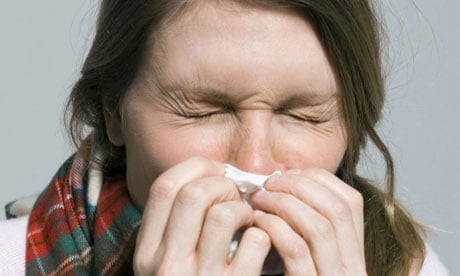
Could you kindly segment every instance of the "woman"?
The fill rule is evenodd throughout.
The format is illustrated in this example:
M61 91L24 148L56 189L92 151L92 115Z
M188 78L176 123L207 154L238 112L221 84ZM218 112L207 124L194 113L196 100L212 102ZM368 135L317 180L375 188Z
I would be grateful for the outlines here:
M114 274L161 275L194 274L214 275L229 274L258 275L275 260L266 256L278 254L283 264L283 271L268 271L290 275L415 275L437 267L421 236L422 229L394 200L393 164L389 152L375 131L375 125L380 117L384 99L384 91L379 52L378 25L368 1L197 1L103 1L94 42L69 100L70 131L79 148L76 154L65 163L34 205L27 225L26 274ZM381 191L355 173L360 151L369 139L377 146L387 163L387 191ZM226 163L253 174L269 175L276 171L282 172L268 178L263 189L255 192L244 202L237 187L226 175ZM235 254L230 256L232 238L240 228L242 236ZM88 125L91 129L91 135L84 131Z

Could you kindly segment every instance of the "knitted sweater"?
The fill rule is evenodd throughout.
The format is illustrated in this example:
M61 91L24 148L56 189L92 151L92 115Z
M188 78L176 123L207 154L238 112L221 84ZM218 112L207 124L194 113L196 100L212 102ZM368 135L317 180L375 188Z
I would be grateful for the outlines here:
M0 276L7 275L25 275L25 238L27 229L28 215L15 219L0 221ZM445 276L449 275L448 271L440 261L434 251L427 245L426 248L426 257L419 276Z

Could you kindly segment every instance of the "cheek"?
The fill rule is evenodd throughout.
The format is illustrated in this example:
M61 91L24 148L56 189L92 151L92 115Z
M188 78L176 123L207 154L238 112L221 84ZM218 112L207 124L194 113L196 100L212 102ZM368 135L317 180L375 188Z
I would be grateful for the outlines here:
M327 170L331 172L331 173L335 173L339 166L343 157L344 151L342 147L338 146L336 147L330 144L326 144L322 142L315 143L304 151L305 152L302 157L305 159L303 168L322 168Z
M128 135L126 141L127 163L127 176L128 188L135 203L139 206L144 206L150 187L156 178L162 173L173 166L189 158L199 156L214 160L222 160L225 153L225 147L222 142L217 131L204 131L191 128L187 130L177 130L169 128L164 129L160 128L151 129L147 124L143 125L137 124L133 126L137 131L133 129L128 133L135 133L135 135Z
M225 157L226 147L222 137L222 133L213 130L193 129L181 130L175 131L173 130L165 131L156 136L144 149L151 158L150 165L154 165L159 169L160 173L181 162L192 157L196 157L199 156L214 160L222 160L224 155Z
M329 135L323 135L319 133L311 132L306 132L298 134L291 134L283 135L279 140L277 148L277 159L282 159L286 163L286 167L290 169L321 168L325 169L335 174L343 158L346 148L346 142L344 136L340 130Z

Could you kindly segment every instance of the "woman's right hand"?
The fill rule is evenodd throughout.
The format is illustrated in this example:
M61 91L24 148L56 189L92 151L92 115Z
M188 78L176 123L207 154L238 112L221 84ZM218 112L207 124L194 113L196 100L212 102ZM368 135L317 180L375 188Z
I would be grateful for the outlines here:
M224 177L225 168L224 164L202 158L192 158L181 163L164 172L155 180L150 189L150 193L143 212L143 217L137 240L134 258L134 272L138 275L260 275L263 263L270 249L270 238L264 231L251 226L254 220L252 208L246 203L241 201L238 190L232 182ZM250 226L244 233L236 253L233 258L229 257L231 240L238 229L245 226Z

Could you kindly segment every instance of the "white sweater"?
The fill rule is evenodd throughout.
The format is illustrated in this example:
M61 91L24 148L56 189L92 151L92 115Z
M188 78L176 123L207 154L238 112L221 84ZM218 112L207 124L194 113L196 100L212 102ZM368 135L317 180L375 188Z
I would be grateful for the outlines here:
M4 276L25 275L25 255L26 245L25 241L27 228L28 216L25 216L15 219L0 221L0 276ZM426 257L419 276L445 276L449 275L448 271L440 261L434 251L426 244Z
M28 216L24 216L19 218L1 221L0 222L0 276L25 275L25 262L26 240L27 225L28 221Z

